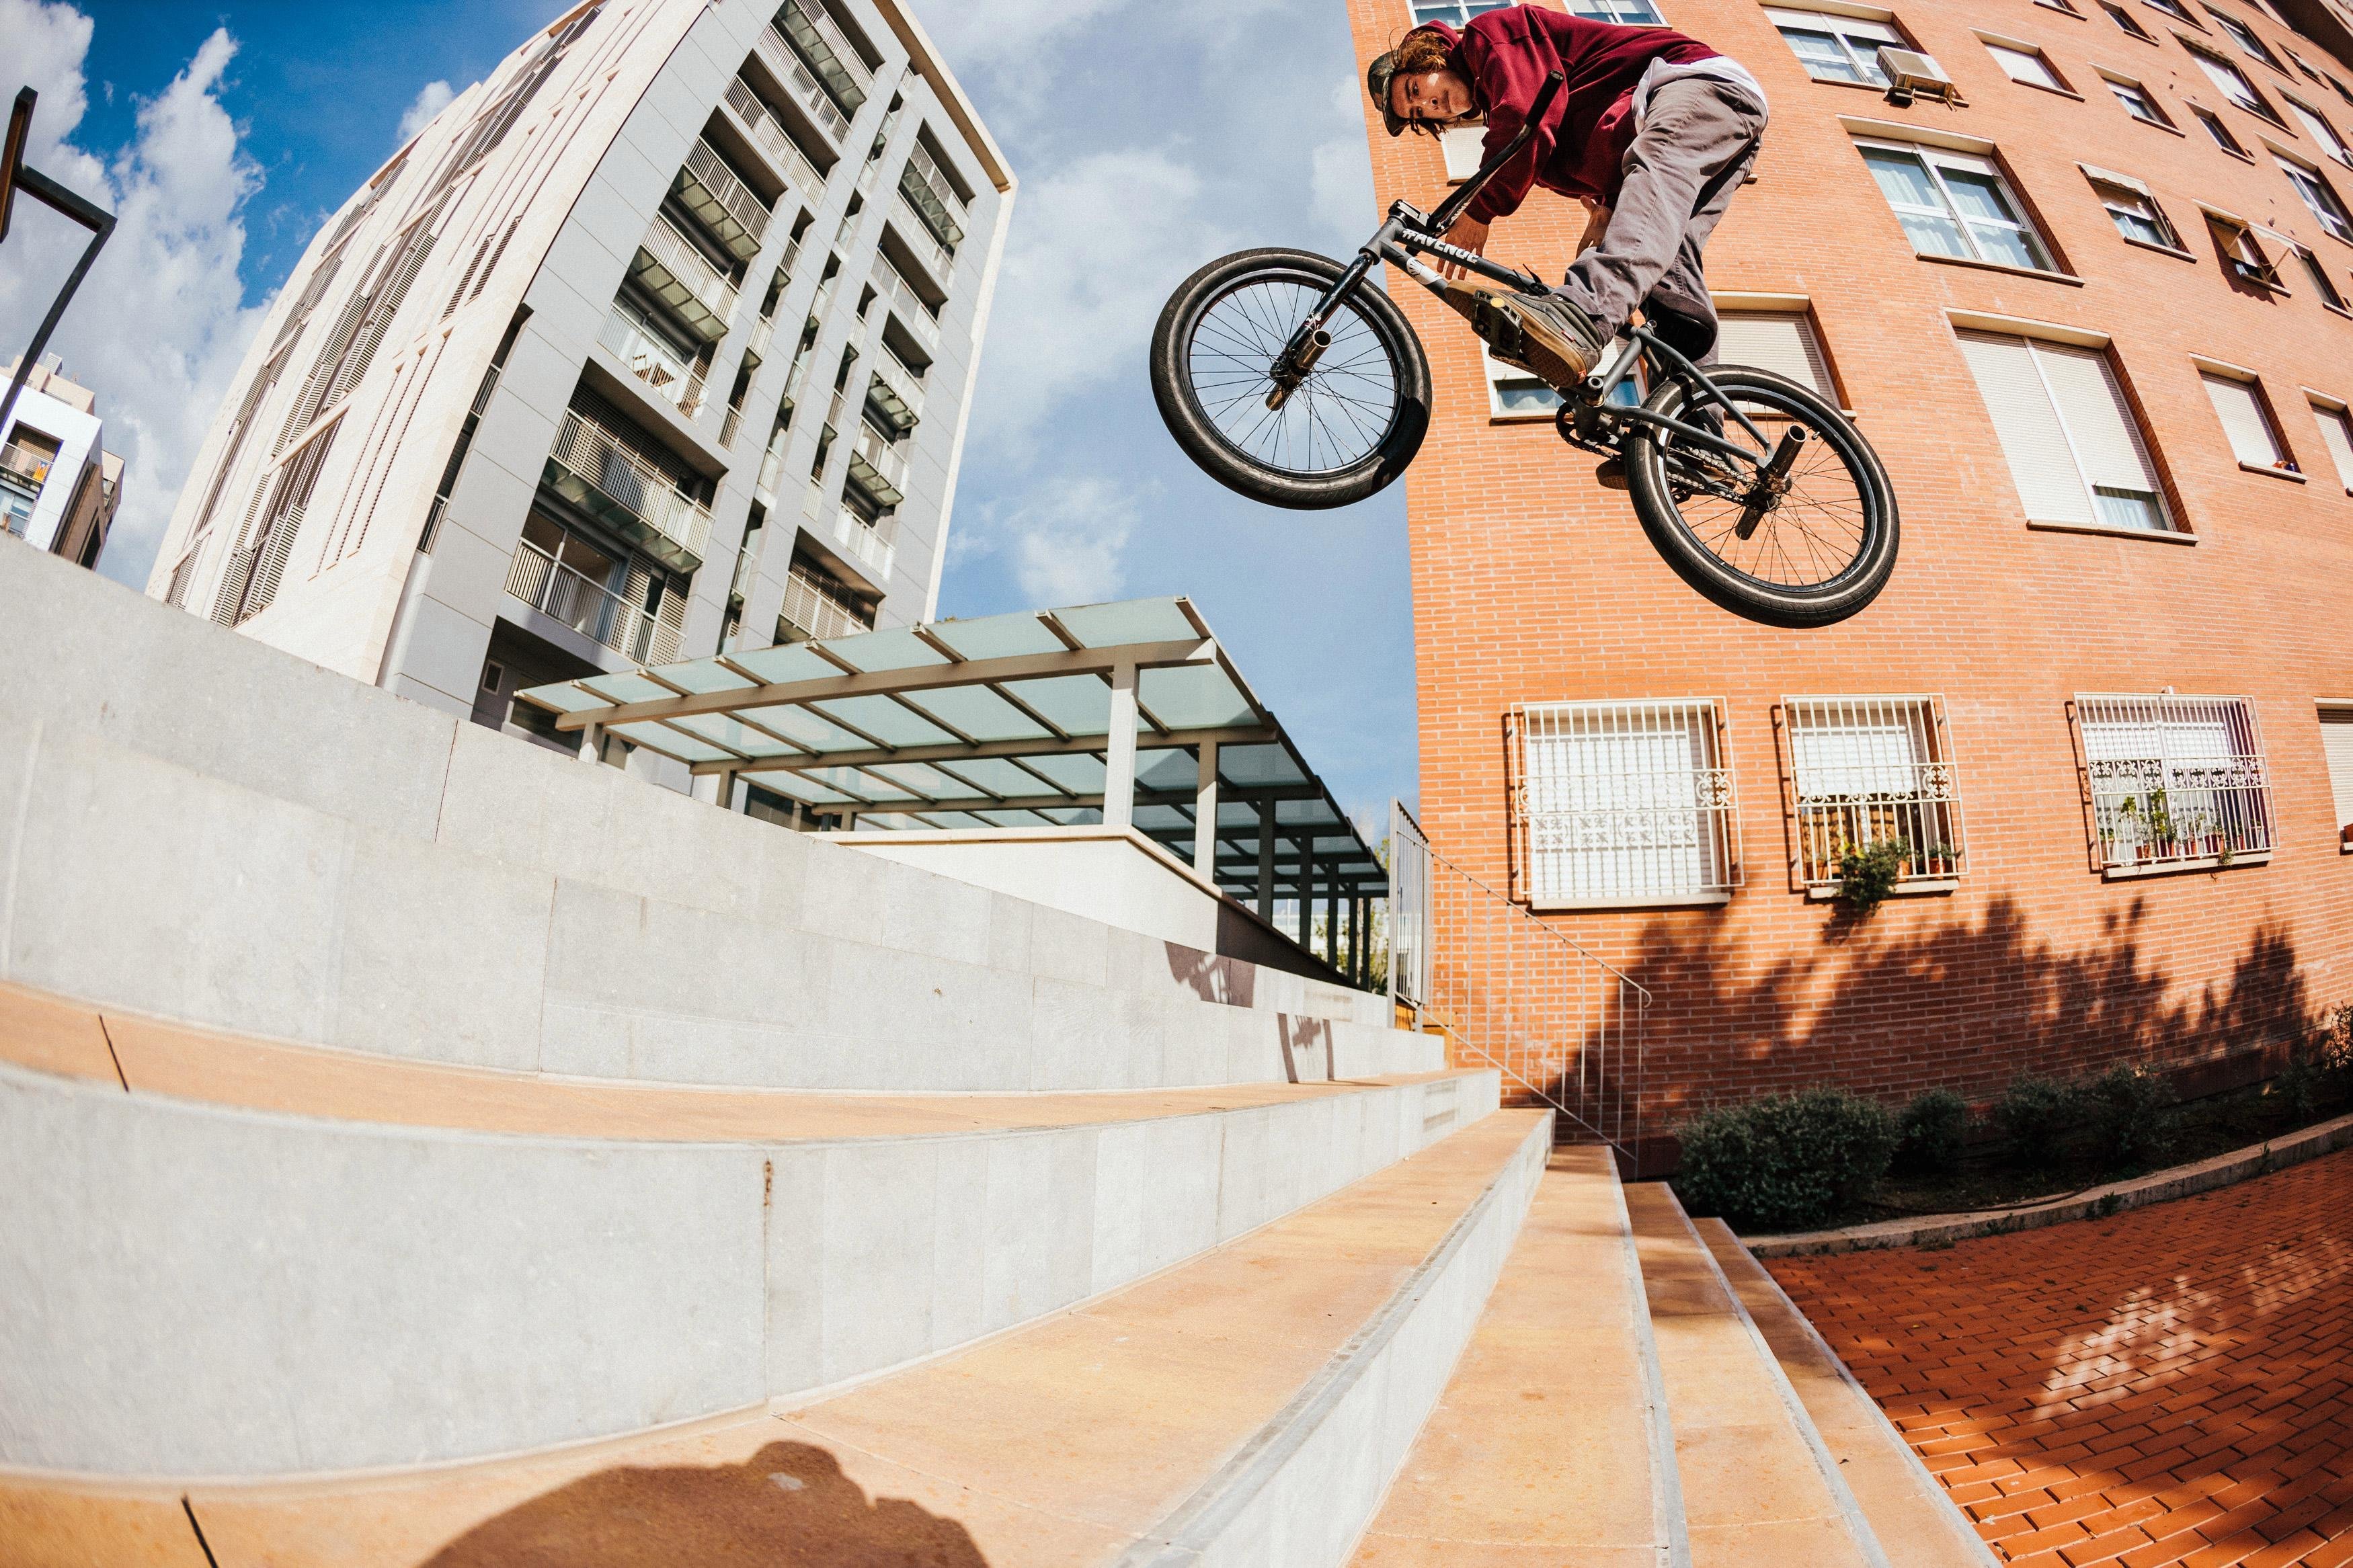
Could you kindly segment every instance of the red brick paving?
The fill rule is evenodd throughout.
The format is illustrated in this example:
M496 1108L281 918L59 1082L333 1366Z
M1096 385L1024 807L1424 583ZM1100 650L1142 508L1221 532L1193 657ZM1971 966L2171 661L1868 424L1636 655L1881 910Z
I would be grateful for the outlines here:
M1771 1269L2006 1562L2039 1568L2274 1567L2353 1565L2353 1150L2239 1185L2099 1220L1959 1243L1943 1251L1908 1249L1767 1260Z

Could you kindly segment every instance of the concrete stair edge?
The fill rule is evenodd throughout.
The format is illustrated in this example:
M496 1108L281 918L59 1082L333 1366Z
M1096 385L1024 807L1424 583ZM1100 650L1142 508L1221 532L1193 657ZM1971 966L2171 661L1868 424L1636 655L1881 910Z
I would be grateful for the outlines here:
M1653 1510L1667 1539L1663 1568L1692 1568L1692 1552L1671 1414L1639 1248L1622 1181L1614 1156L1609 1163L1636 1339L1644 1372L1646 1394L1645 1428L1651 1449Z

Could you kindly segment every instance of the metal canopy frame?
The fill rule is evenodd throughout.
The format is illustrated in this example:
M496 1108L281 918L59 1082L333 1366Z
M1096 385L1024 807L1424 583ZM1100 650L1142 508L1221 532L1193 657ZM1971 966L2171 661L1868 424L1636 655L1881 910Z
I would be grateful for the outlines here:
M16 374L0 397L0 429L5 428L34 366L41 358L66 310L115 226L116 217L22 161L37 95L31 87L24 87L13 103L4 142L0 142L0 240L5 240L11 226L15 197L20 191L90 231L91 237L26 350L19 357Z
M1387 898L1387 869L1232 663L1188 599L1179 596L954 620L803 642L527 689L519 697L554 713L558 730L577 733L591 758L615 735L721 781L721 801L738 805L737 779L784 799L797 813L867 831L1127 826L1191 863L1198 874L1270 915L1277 898L1312 904Z

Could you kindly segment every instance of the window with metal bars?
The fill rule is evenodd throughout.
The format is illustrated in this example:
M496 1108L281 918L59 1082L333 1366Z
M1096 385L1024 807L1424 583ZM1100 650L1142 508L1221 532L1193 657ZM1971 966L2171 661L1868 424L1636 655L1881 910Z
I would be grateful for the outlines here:
M1900 883L1943 883L1959 876L1962 855L1957 777L1939 697L1919 696L1788 697L1783 700L1797 824L1797 877L1810 892L1831 892L1840 886L1843 857L1889 842L1902 847Z
M1513 775L1508 785L1518 896L1534 909L1589 909L1724 902L1741 880L1733 778L1724 752L1720 705L1711 699L1517 703L1511 711Z
M2188 865L2226 865L2245 857L2268 857L2273 847L2274 816L2261 741L2251 702L2246 698L2168 694L2079 694L2074 700L2099 867L2110 877Z

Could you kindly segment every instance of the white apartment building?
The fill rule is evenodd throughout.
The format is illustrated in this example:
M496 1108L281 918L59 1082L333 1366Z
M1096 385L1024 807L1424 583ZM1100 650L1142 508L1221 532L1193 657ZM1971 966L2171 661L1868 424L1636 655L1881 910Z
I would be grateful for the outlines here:
M974 371L1015 184L1002 156L912 14L895 0L591 0L531 39L396 153L316 237L271 310L182 494L148 593L327 667L500 728L556 740L520 688L932 617Z
M0 425L0 528L39 549L68 557L85 566L95 565L119 505L122 459L105 449L103 419L97 414L95 394L67 378L56 354L33 367L5 425ZM13 381L21 361L14 358L0 369L0 390Z

